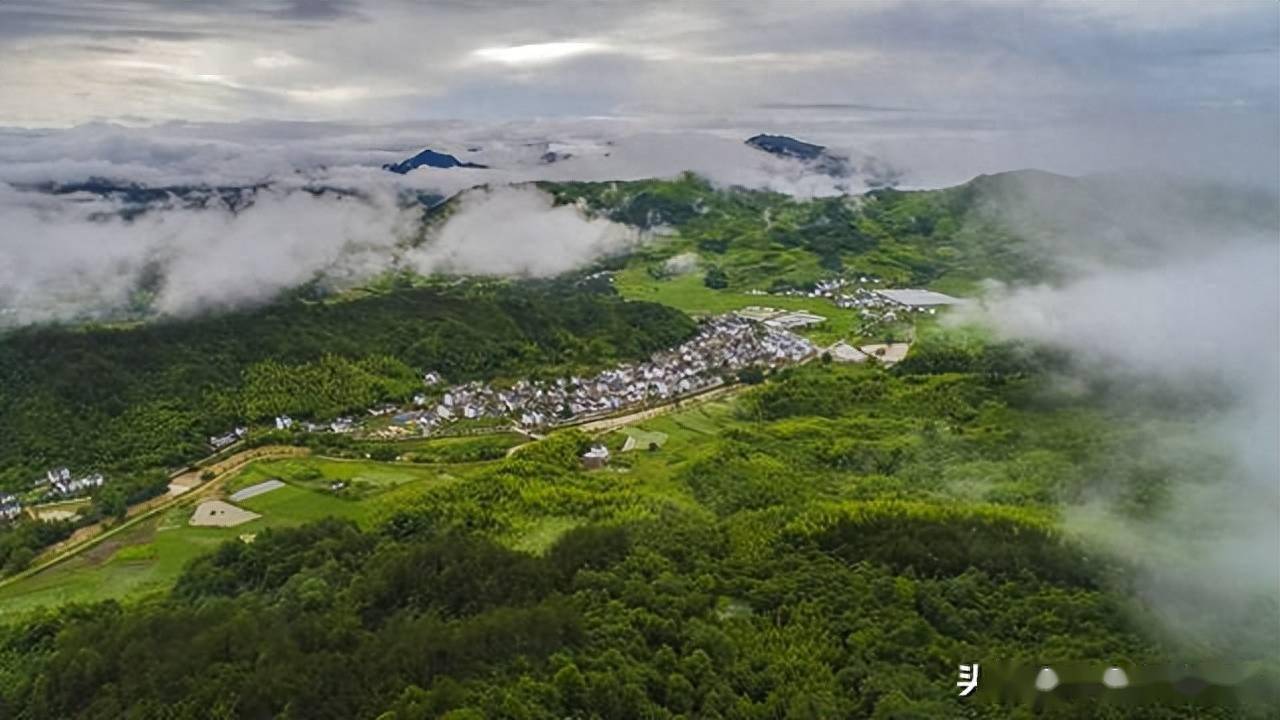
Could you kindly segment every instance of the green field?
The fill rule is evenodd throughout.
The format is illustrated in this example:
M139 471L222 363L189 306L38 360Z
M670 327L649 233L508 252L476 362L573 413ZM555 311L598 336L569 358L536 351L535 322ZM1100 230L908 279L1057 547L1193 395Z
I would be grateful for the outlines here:
M729 290L717 290L705 286L701 274L687 274L665 279L656 279L649 276L642 266L632 266L616 274L615 284L618 290L626 299L650 301L672 306L692 315L717 315L732 312L750 306L763 306L796 311L807 311L828 318L825 323L797 331L824 347L840 340L855 342L883 340L882 334L865 338L857 333L863 322L855 310L839 308L830 299L793 296L755 295Z
M467 464L447 465L424 465L315 457L301 457L266 461L254 463L228 482L228 493L271 479L280 479L295 487L309 490L326 500L341 502L365 498L407 483L436 481L445 476L454 476L466 474ZM347 486L336 493L329 488L333 482L343 482ZM246 501L246 508L260 498L275 495L278 491L273 491Z
M665 444L669 437L667 434L661 432L645 430L638 427L622 428L622 434L635 440L633 451L646 450L652 446L660 447Z
M0 614L19 612L45 605L137 597L168 589L190 559L209 552L220 543L254 535L267 528L290 527L327 517L343 517L365 526L395 510L400 504L463 481L493 464L485 461L434 464L308 457L254 461L225 481L220 498L270 479L281 479L287 485L234 504L263 516L233 528L193 527L187 524L195 503L184 503L51 568L0 589ZM662 444L660 453L631 453L619 467L626 474L613 475L642 495L690 508L693 502L670 478L674 470L696 452L699 440L711 438L728 419L729 401L702 404L692 409L653 419L623 431ZM586 519L557 516L518 518L500 538L512 548L541 553L567 531L585 523ZM406 451L429 457L469 457L479 450L503 449L528 441L514 432L489 436L411 440L396 444ZM330 490L334 480L348 484L340 491Z
M394 442L394 447L402 453L402 457L417 462L446 463L461 463L502 458L508 449L529 441L526 436L513 432L500 432L475 436L432 438L418 438Z
M427 489L445 486L476 470L475 466L436 466L315 458L255 461L228 480L221 493L225 495L272 478L285 480L288 485L234 504L263 516L232 528L193 527L187 523L196 501L187 502L103 542L55 566L0 589L0 615L28 610L44 605L137 597L168 589L190 559L209 552L220 543L254 535L268 528L290 527L327 517L346 517L364 525L370 518L377 499L388 490L415 483ZM344 498L328 491L330 481L341 480L362 491Z

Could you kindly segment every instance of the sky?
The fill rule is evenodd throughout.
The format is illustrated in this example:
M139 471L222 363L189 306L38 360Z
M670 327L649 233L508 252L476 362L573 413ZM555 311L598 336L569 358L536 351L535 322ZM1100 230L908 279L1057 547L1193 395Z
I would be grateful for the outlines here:
M791 131L829 144L867 149L905 166L949 165L930 169L940 182L1023 164L1076 173L1158 165L1162 170L1195 169L1230 179L1274 183L1280 130L1280 6L1270 0L1226 2L820 2L789 0L738 2L444 0L430 3L389 0L283 0L194 3L181 0L7 0L0 5L0 127L67 128L99 120L139 127L175 120L206 124L280 121L381 126L448 120L485 124L593 119L649 128L720 132Z
M163 267L167 279L156 306L170 314L261 301L318 273L352 283L380 270L414 232L418 217L399 202L407 189L449 195L481 184L494 188L531 180L627 180L696 172L717 184L764 188L803 197L862 192L884 166L900 172L903 188L948 186L982 174L1030 167L1073 175L1120 172L1160 178L1177 175L1255 186L1280 194L1280 2L1240 0L1225 3L1040 1L824 2L805 0L670 2L663 0L221 0L0 0L0 325L70 319L127 305L139 281ZM401 259L424 271L496 268L515 274L554 274L637 240L625 231L553 209L534 192L477 192L432 251ZM120 216L120 200L44 193L41 186L94 179L153 186L253 185L265 188L248 211L166 205L136 220ZM759 132L786 133L847 156L856 171L844 179L747 147L742 140ZM488 169L421 169L402 176L380 169L425 147L454 154ZM298 191L318 186L349 190L346 198Z

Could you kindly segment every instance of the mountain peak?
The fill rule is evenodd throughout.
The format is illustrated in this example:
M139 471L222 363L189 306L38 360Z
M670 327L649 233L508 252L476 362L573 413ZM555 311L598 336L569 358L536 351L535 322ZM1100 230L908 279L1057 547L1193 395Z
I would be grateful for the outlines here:
M823 155L826 150L825 146L804 142L785 135L758 134L745 141L748 145L772 154L804 160L813 160Z
M401 162L393 164L384 164L383 169L400 174L405 174L423 165L438 168L452 168L457 167L482 169L488 166L458 160L455 156L449 154L437 152L428 147L417 154Z

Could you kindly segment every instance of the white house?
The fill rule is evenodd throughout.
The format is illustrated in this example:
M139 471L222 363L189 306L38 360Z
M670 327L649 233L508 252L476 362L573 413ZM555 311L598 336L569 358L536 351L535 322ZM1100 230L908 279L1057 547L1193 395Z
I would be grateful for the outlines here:
M20 502L16 496L10 495L0 495L0 520L12 521L22 513L22 507Z
M275 417L275 426L277 430L286 430L291 428L293 424L293 420L287 415L283 415Z
M604 467L607 464L610 457L610 453L607 447L601 444L595 444L586 453L581 456L581 460L584 466L589 469L596 469Z
M220 450L233 444L239 440L241 436L235 432L231 432L222 435L209 437L209 445L216 450Z

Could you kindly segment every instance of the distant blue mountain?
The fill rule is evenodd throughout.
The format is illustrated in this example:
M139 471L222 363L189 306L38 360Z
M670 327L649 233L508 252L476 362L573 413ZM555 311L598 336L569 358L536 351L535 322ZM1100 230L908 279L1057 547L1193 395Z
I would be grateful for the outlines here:
M804 160L814 160L823 155L826 149L824 146L808 143L787 136L779 135L759 134L746 140L746 144L772 154L787 157Z
M815 171L837 179L851 178L860 174L863 182L869 187L893 187L898 183L902 175L901 171L874 157L866 156L860 160L860 167L855 167L850 158L829 151L825 146L804 142L788 136L780 135L759 134L744 141L747 145L773 155L800 161Z
M414 156L398 163L392 164L384 164L383 169L400 174L405 174L421 166L427 166L437 168L452 168L456 167L473 168L488 168L484 165L460 161L453 155L437 152L428 148Z
M243 185L179 185L149 186L134 182L120 181L99 177L91 177L86 180L61 183L49 181L37 183L15 183L14 187L26 191L46 193L54 195L89 194L119 201L119 207L106 215L117 215L125 219L131 219L155 209L176 208L199 210L220 207L238 213L254 205L260 192L269 190L272 186L265 182ZM405 188L399 191L398 205L403 208L418 206L431 209L441 204L446 198L438 193ZM359 188L346 188L321 184L309 184L294 189L318 197L324 196L366 198L366 194Z

